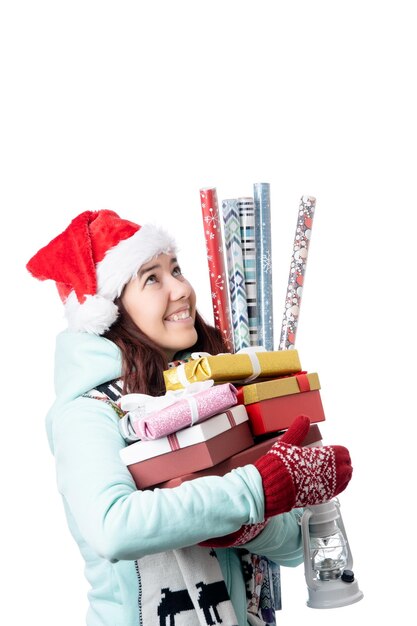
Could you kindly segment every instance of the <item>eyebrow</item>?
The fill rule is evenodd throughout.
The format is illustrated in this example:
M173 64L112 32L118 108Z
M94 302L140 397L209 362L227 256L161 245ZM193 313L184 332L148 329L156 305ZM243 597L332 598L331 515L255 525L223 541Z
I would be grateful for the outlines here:
M156 269L160 269L161 268L161 264L154 264L154 265L140 269L138 273L138 277L140 278L145 274ZM177 263L177 258L173 257L170 262L170 265Z

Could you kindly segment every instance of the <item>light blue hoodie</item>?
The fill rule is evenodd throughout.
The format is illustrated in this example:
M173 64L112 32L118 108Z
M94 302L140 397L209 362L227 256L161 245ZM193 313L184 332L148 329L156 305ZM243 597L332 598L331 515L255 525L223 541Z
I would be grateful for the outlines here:
M138 491L128 470L121 461L119 451L126 445L119 432L116 413L107 403L79 396L100 384L121 376L121 359L119 349L110 341L94 335L65 331L57 337L55 380L56 400L46 418L47 432L51 449L55 457L58 487L62 496L69 527L85 561L85 574L91 586L87 626L137 626L140 622L138 599L138 580L134 561L145 555L192 545L212 537L227 535L247 523L263 521L264 505L261 477L253 464L237 469L223 477L209 477L187 482L174 489ZM301 540L296 511L273 518L261 534L245 546L251 552L265 556L282 565L295 566L302 562ZM247 626L245 587L237 549L217 549L217 554L224 577L240 626Z

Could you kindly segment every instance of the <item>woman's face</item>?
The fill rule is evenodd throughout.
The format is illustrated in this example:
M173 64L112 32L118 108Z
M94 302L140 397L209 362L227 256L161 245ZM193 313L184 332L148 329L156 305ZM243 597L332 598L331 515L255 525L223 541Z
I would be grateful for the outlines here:
M136 325L153 341L164 350L170 361L176 352L194 345L197 340L197 333L194 326L196 310L196 296L192 287L182 274L175 256L168 254L160 254L159 256L141 266L136 277L128 283L124 289L121 300L126 310Z

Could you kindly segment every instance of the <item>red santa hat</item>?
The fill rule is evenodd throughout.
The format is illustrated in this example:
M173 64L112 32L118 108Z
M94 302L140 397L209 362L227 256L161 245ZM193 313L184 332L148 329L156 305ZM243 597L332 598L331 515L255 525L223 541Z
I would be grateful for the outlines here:
M33 276L41 280L51 279L55 281L61 298L64 303L69 330L80 331L101 335L114 323L118 316L118 309L114 301L121 293L125 285L132 279L143 264L161 253L171 253L176 251L175 241L162 229L150 224L142 226L121 218L115 212L108 210L86 211L77 216L64 231L36 253L30 260L26 267Z

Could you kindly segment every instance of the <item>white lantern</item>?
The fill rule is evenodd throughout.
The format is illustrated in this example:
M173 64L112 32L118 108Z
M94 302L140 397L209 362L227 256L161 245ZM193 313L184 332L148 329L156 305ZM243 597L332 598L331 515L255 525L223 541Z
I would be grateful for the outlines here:
M303 541L305 577L308 589L308 596L307 605L312 608L334 608L349 605L363 599L363 593L359 590L358 583L354 576L352 569L353 561L342 518L341 519L339 502L335 499L328 502L306 508L300 521Z

